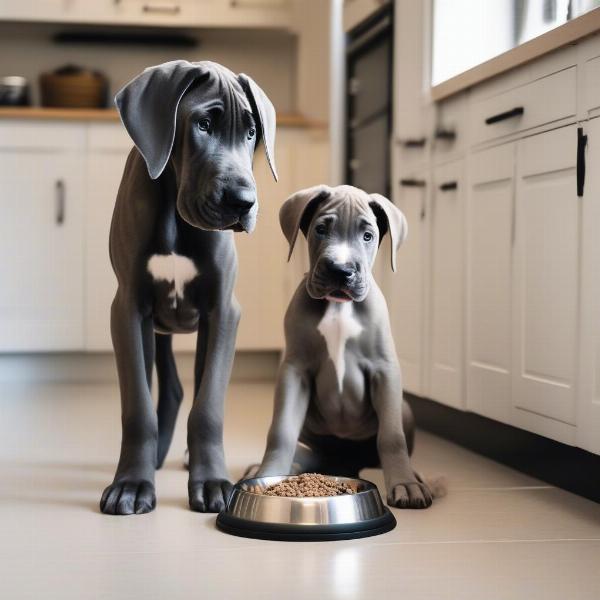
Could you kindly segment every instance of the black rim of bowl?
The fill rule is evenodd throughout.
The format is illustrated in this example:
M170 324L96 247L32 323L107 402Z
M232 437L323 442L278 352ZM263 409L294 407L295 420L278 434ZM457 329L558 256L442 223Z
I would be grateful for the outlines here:
M258 539L284 541L328 541L357 539L382 534L392 530L397 525L395 517L386 507L384 514L379 517L356 523L341 523L326 525L313 525L279 524L250 521L233 516L224 511L217 516L216 525L222 532L237 536Z

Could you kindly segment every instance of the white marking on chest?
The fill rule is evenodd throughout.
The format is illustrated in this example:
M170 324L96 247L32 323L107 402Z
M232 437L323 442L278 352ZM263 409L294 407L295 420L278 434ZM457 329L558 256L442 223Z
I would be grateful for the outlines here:
M176 309L178 300L183 299L185 285L192 280L198 275L198 271L192 260L187 257L171 252L170 254L164 255L155 254L150 257L148 261L147 266L149 272L155 281L166 281L172 284L172 289L169 294L172 301L172 307Z
M326 310L322 318L317 327L318 331L324 336L329 355L333 362L337 377L339 390L341 392L343 388L343 381L345 373L345 348L347 340L359 336L363 328L354 315L353 306L353 302L346 302L342 303L334 302L329 302Z

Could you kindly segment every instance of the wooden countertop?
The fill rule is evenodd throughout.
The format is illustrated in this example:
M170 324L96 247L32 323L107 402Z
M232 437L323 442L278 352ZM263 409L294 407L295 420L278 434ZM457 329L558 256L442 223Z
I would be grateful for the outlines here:
M0 107L0 119L28 119L68 121L85 121L118 122L120 117L115 109L78 109L35 107ZM311 120L298 113L278 113L277 118L277 124L284 127L299 128L315 128L322 129L326 127L325 123Z
M552 51L600 31L600 8L596 8L587 13L572 20L510 50L472 68L431 88L431 93L433 100L438 101L476 84L519 66Z

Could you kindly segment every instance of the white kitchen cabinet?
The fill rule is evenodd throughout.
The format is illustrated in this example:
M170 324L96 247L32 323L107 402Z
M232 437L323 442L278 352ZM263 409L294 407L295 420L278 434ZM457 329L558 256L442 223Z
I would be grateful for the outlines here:
M600 163L600 118L594 118L583 126L588 138L588 146L586 174L582 209L582 257L581 280L580 374L579 398L577 408L577 445L591 452L600 454L600 234L600 171L597 167Z
M82 151L84 139L79 127L67 125L36 125L28 123L18 128L13 124L0 125L0 193L4 214L0 226L0 252L3 257L0 272L0 352L63 350L80 350L83 346L83 214L84 196Z
M19 2L0 2L0 19L18 21L79 23L113 25L126 25L176 27L271 28L288 30L291 26L291 0L99 0L93 3L86 0L23 0Z
M511 143L472 154L468 163L468 186L466 220L467 240L467 290L466 353L467 409L508 424L511 418L511 305L512 273L512 246L514 238L514 190L515 144Z
M513 282L513 406L513 423L540 434L572 444L575 440L577 377L580 248L581 232L581 201L576 192L577 126L569 126L518 141L517 150L515 261L515 274Z
M392 330L402 373L404 390L417 395L425 395L424 377L425 327L426 323L425 286L427 281L426 272L422 265L427 264L428 218L428 196L429 190L428 171L417 171L414 175L401 178L396 184L393 200L406 217L408 225L408 236L398 252L396 273L388 277L388 303Z
M424 42L428 19L428 3L409 0L396 0L394 10L394 75L393 98L394 140L398 154L397 161L403 172L417 168L428 159L431 148L431 137L433 109L427 94L428 60L426 53L427 46Z
M127 157L132 147L132 142L121 124L90 124L88 131L88 151L86 156L85 246L85 349L91 351L102 351L113 350L110 331L110 307L116 291L117 283L109 258L109 238L110 226L116 198Z
M434 169L430 215L431 223L429 276L430 284L428 370L428 397L456 408L464 408L464 333L463 329L465 296L464 291L464 200L465 194L463 176L464 161L458 160Z
M287 301L285 281L286 273L287 244L279 226L279 208L291 191L290 186L293 176L294 147L289 143L294 137L294 132L279 130L277 142L277 163L279 182L275 182L269 169L262 148L257 152L254 164L254 172L257 185L259 202L259 214L255 231L251 234L236 234L235 238L239 267L235 294L242 308L242 315L238 330L237 345L238 349L255 349L264 350L281 349L283 345L283 318Z

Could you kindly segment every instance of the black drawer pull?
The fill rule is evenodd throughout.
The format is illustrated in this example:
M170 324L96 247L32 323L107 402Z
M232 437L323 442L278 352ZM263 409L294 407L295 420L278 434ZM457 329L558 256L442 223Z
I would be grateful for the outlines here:
M426 143L426 138L425 137L421 138L407 138L398 142L405 148L421 148L425 147Z
M484 122L489 125L512 118L523 115L524 113L524 107L516 107L512 109L487 118Z
M456 190L458 187L458 182L456 181L449 181L451 182L446 182L439 185L439 190L442 191L449 191Z
M58 226L63 225L65 221L66 211L66 188L64 180L58 179L55 183L55 194L56 204L55 221Z
M171 5L170 4L160 5L144 4L142 7L142 11L145 13L166 14L173 15L179 14L181 10L180 6L175 4Z
M400 179L400 182L399 182L402 187L414 187L423 188L427 185L426 184L425 180L416 179L412 178L408 178L404 179Z
M579 127L577 130L578 139L577 146L577 158L576 175L577 197L583 197L586 171L585 150L588 140L588 136L583 133L583 128Z
M437 140L452 141L456 140L456 131L442 128L439 128L435 130L434 136Z

